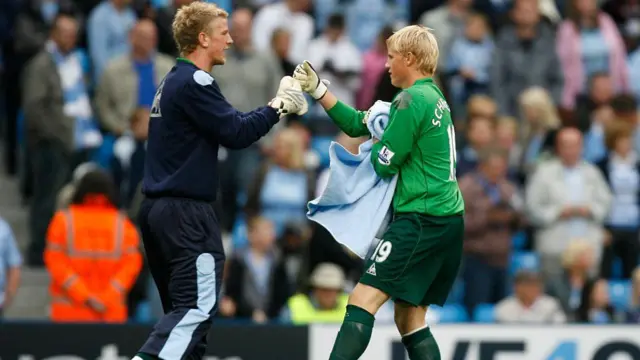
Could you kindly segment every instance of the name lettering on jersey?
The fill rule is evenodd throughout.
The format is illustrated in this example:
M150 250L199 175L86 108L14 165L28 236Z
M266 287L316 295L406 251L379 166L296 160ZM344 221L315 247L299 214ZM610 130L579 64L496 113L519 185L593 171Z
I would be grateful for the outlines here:
M160 102L165 81L163 80L159 86L154 96L154 98L150 112L150 117L153 118L157 118L162 117Z
M440 98L436 104L436 107L434 111L434 118L432 118L432 125L440 127L441 125L441 120L445 112L445 111L450 112L450 109L448 103L442 98Z
M391 160L395 154L394 152L393 152L385 146L383 146L379 152L378 155L378 162L383 165L388 166L391 164Z

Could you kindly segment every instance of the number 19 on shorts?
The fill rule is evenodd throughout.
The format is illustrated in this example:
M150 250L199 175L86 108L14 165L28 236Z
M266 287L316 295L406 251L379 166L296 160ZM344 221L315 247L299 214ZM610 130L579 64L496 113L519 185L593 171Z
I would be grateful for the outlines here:
M374 261L375 262L384 262L389 256L392 249L392 243L389 241L380 240L380 241L377 246L370 259Z

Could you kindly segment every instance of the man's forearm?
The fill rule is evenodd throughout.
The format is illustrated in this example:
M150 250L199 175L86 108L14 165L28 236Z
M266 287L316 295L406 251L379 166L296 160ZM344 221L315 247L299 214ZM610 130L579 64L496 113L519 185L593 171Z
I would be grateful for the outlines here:
M363 121L365 113L357 110L345 104L339 102L337 98L328 90L325 95L319 100L319 102L327 112L330 117L342 131L351 137L357 137L369 135L369 132L366 125Z
M322 105L324 109L328 111L335 106L338 101L338 100L332 92L328 90L324 96L319 100L318 100L321 105Z
M8 307L14 299L18 289L20 281L20 267L14 267L9 269L7 276L7 287L6 291L4 304L2 304L4 308Z

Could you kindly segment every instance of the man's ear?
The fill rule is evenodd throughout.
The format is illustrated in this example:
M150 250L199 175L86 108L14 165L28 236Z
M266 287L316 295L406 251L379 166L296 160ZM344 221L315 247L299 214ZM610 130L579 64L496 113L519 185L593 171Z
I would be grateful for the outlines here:
M203 32L200 32L198 36L199 44L204 48L208 48L209 46L209 39L207 35Z
M405 66L410 67L416 63L416 58L414 54L410 52L404 57Z

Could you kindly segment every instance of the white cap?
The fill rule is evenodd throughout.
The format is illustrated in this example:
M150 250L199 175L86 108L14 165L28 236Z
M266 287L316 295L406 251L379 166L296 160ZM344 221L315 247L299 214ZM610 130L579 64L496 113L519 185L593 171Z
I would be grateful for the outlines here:
M344 286L345 278L344 274L341 268L335 264L327 263L323 263L318 265L312 273L310 282L311 286L319 288L342 290Z

